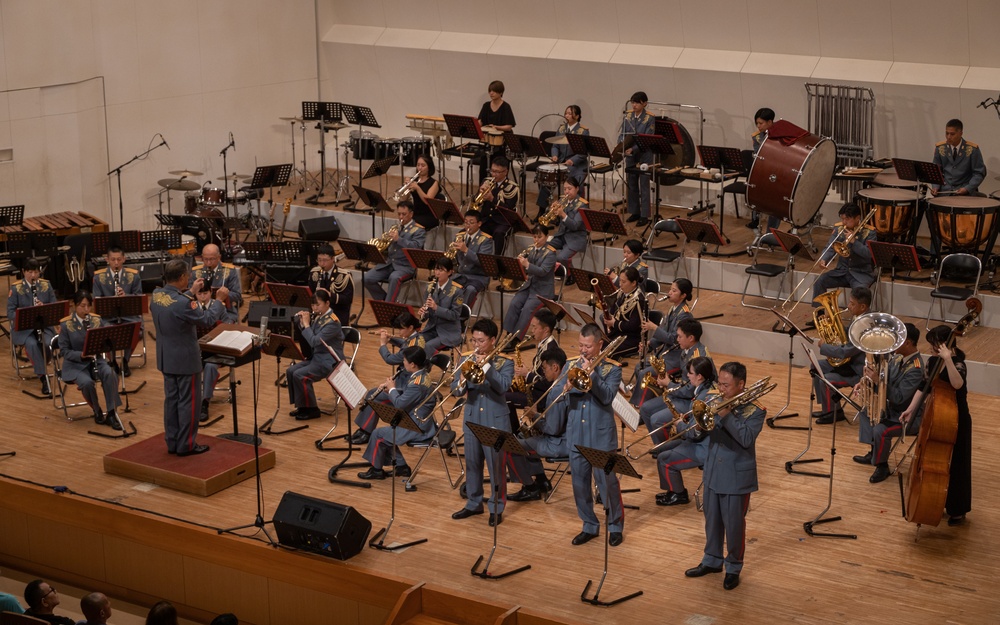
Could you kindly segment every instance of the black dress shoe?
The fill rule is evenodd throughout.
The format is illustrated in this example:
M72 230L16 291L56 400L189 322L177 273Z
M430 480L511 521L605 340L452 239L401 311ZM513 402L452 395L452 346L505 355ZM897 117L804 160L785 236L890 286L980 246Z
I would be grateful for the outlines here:
M393 475L397 477L409 477L413 474L411 468L407 465L400 465L394 467Z
M640 218L636 223L636 227L641 228L645 227L646 226L650 223L650 219L646 218Z
M316 419L320 418L321 414L319 407L312 407L310 408L304 408L300 409L300 413L295 416L296 420L300 421Z
M123 427L120 419L115 410L107 412L106 423L114 430L118 431L122 431Z
M523 502L540 500L542 497L541 493L535 486L524 486L520 491L509 496L508 497L508 501L519 502Z
M99 410L95 414L95 423L98 425L105 425L107 422L105 414Z
M201 409L199 420L200 423L206 423L209 419L209 399L203 399Z
M877 465L875 470L869 479L869 483L880 483L889 477L890 473L887 463L881 463Z
M640 218L640 216L636 214L630 214L626 221L628 223L637 222Z
M805 323L802 327L802 329L807 330L815 330L816 326L814 321L810 320Z
M456 520L460 520L474 516L483 514L483 509L474 510L472 509L464 508L452 514L452 518Z
M356 445L362 445L367 444L370 438L370 434L363 430L358 430L351 436L351 442Z
M609 535L609 542L610 546L615 547L621 545L624 539L622 532L611 532Z
M710 567L700 563L698 566L685 571L685 576L692 578L704 576L711 573L717 573L722 572L722 567Z
M47 377L44 376L40 378L41 382L41 394L45 396L51 396L51 392Z
M503 522L503 513L490 513L488 522L490 527L495 527Z
M131 372L128 361L124 359L122 367L123 375L127 378L131 376Z
M873 455L870 450L867 454L863 455L856 455L852 457L854 461L860 464L866 464L870 465L872 460Z
M846 418L842 410L838 409L838 410L825 413L823 415L816 419L816 424L833 424L835 419L838 421L846 421Z
M208 451L211 448L207 445L201 445L199 444L190 449L186 451L178 451L176 455L179 457L185 457L189 456L202 454Z
M759 220L757 219L752 219L745 224L745 228L746 227L750 229L757 229L759 225Z
M816 411L812 411L811 416L814 420L815 419L822 417L824 414L828 414L824 411L820 410Z
M723 584L724 589L729 590L735 589L739 585L740 581L740 573L726 573Z
M599 534L594 534L582 531L572 539L571 543L575 546L584 544L597 537Z
M949 516L947 523L948 526L953 527L958 526L964 524L965 520L965 514L960 515Z
M666 491L668 492L656 494L656 505L665 506L682 505L690 503L688 492L686 490L679 492Z
M542 475L543 476L535 476L535 487L539 493L547 493L551 492L553 487L551 482L546 476Z
M289 412L289 416L294 417L296 417L304 413L302 412L306 409L297 407L295 409Z
M386 472L383 469L372 466L365 472L360 472L357 474L359 479L368 480L383 480L387 478Z

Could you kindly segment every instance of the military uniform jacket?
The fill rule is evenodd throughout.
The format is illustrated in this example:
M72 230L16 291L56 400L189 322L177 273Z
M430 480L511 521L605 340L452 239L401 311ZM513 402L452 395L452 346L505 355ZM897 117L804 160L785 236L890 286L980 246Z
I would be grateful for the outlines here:
M9 292L7 306L7 315L12 328L15 327L15 317L17 309L35 306L34 299L37 298L41 304L53 303L57 301L55 293L50 282L44 279L38 279L36 283L35 296L32 296L31 289L24 280L19 282L12 286ZM13 333L14 337L21 342L33 331L27 330Z
M605 450L617 448L618 439L612 404L621 382L621 367L615 362L606 359L596 366L590 377L592 384L591 390L586 393L574 388L567 393L562 401L567 402L567 438L571 450L577 445ZM580 358L574 358L568 361L552 393L561 392L567 382L569 369L576 366Z
M125 295L142 295L141 277L138 270L130 267L123 267L116 275L108 266L94 273L93 280L93 296L98 297L111 297L116 296L115 283L116 278Z
M704 467L703 477L704 485L719 494L737 495L751 493L758 489L755 441L764 425L766 410L756 402L735 407L730 414L716 418L715 427L709 432L708 454Z
M856 347L853 343L849 341L843 345L838 345L827 343L822 344L819 349L820 355L829 359L850 359L844 366L849 368L853 372L855 376L859 377L864 373L865 357L865 353ZM850 323L846 323L845 330L850 327Z
M547 245L540 248L533 246L529 248L526 256L529 264L525 271L527 279L518 290L529 290L529 294L538 295L550 299L554 298L554 272L556 261L555 249Z
M424 249L426 230L412 218L406 225L399 227L397 241L391 243L387 251L387 261L396 272L412 273L414 270L402 249Z
M464 289L449 279L442 288L436 281L428 285L425 300L429 296L437 305L436 309L427 311L428 316L424 326L422 332L436 331L438 337L447 345L458 345L462 340L460 316L464 293Z
M849 271L857 276L866 276L874 282L874 267L871 252L866 242L876 240L876 230L866 225L854 239L850 247L850 255L846 258L838 256L832 245L840 234L840 229L835 229L827 243L827 250L822 259L828 263L836 257L838 259L836 267L829 272L833 275L846 275Z
M589 233L586 228L579 210L581 208L587 209L589 205L585 199L577 197L565 207L565 217L561 221L552 240L561 242L562 246L578 253L585 249L589 238Z
M467 252L456 252L456 259L458 264L457 271L458 274L466 275L485 276L485 272L480 263L478 255L483 254L494 255L494 242L491 236L487 234L480 229L474 234L465 236L466 240Z
M550 335L538 343L532 362L532 368L526 376L526 382L536 393L540 388L542 392L549 387L549 382L546 380L542 371L542 356L547 349L559 347L554 336ZM539 397L540 395L532 393L535 398Z
M909 405L911 400L923 381L925 369L921 355L917 352L905 358L895 353L889 363L887 377L888 388L886 406L887 420L893 423L899 423L899 418Z
M568 403L565 401L560 401L549 409L550 404L558 395L560 388L554 388L544 399L539 406L538 411L547 411L536 426L536 429L543 435L553 437L561 437L566 434L567 422L567 413Z
M629 267L633 267L638 271L640 280L639 283L639 288L645 288L645 284L648 279L649 268L647 263L640 258L638 258L630 264L624 262L612 269L616 275L615 279L613 283L615 287L619 287L619 279L621 274Z
M205 288L211 287L216 288L225 286L230 292L230 302L238 308L242 303L241 281L238 268L228 263L221 263L211 271L203 265L198 265L193 268L189 280L189 289L198 278L205 279Z
M512 210L516 210L519 197L519 187L516 183L509 179L505 179L492 190L493 200L484 200L481 206L482 221L492 220L496 223L507 223L499 214L494 215L497 206Z
M609 313L613 316L614 322L609 331L609 338L615 338L620 335L631 336L637 336L641 334L641 320L648 318L648 301L640 289L636 288L632 293L626 294L620 292L609 307Z
M182 292L171 284L155 289L150 302L150 310L156 331L156 345L157 367L162 373L172 375L194 375L202 370L201 350L198 343L197 326L212 326L221 319L226 309L218 300L211 300L207 309L201 309L191 292Z
M380 355L385 363L394 366L401 366L403 362L403 357L402 350L408 347L416 346L422 349L425 347L425 339L421 336L419 332L415 332L405 339L398 337L389 337L389 342L399 348L394 353L389 350L388 345L381 345L379 348Z
M586 174L587 154L574 154L571 147L567 144L553 144L550 152L552 157L556 158L558 164L564 164L569 159L573 162L569 167L569 175L577 179L578 182L583 182L582 177ZM590 136L590 130L577 123L572 129L568 129L567 125L564 121L558 129L556 135L561 136L568 134Z
M686 413L686 420L681 421L675 426L677 432L685 432L682 438L707 446L708 438L707 433L696 427L696 421L690 413ZM721 396L721 392L715 387L714 383L703 383L694 389L692 398L707 403L711 403L720 400Z
M964 188L971 194L977 193L979 186L985 178L987 171L981 152L977 144L968 142L963 139L958 148L958 155L954 156L950 145L946 142L936 143L933 161L941 167L945 183L941 188L946 191Z
M623 119L622 130L618 138L619 142L624 141L624 138L629 135L646 134L655 134L655 117L644 111L637 116L631 112ZM640 149L637 143L632 145L632 152L631 157L635 159L635 162L642 162L651 163L653 160L653 154Z
M348 272L339 270L335 265L331 272L324 271L321 267L317 266L310 271L309 286L314 293L321 288L330 293L330 305L336 315L343 325L349 321L350 313L350 308L353 302L354 290L353 276Z
M508 431L510 427L509 411L505 395L512 383L514 372L514 365L513 361L501 355L497 355L490 361L488 369L484 365L485 373L483 384L475 384L465 378L460 385L457 374L451 386L452 392L456 397L467 395L464 417L466 421ZM471 358L471 354L461 360L460 364Z
M422 369L412 373L406 372L401 377L403 381L403 388L390 394L393 406L399 410L407 413L416 421L424 434L432 434L435 428L434 419L428 418L435 408L435 401L429 399L414 413L414 409L424 401L433 389L428 373ZM422 418L425 422L421 423Z
M687 302L683 302L672 309L664 318L660 325L654 332L653 336L650 340L650 345L651 351L655 353L661 347L671 347L676 344L676 336L678 323L684 319L693 318L689 306Z
M697 357L703 357L711 360L710 351L700 342L698 342L690 348L681 352L680 365L680 373L682 382L688 385L675 391L670 396L680 399L693 399L696 395L696 389L692 388L689 382L688 369L691 360ZM713 361L713 373L716 373L714 365Z
M89 372L89 359L83 359L82 352L84 347L87 329L101 327L102 323L101 317L95 314L91 314L82 319L73 314L61 319L58 343L60 352L63 359L63 372L75 374ZM75 376L66 375L63 379L70 379ZM99 356L99 360L104 361L103 356Z
M312 352L310 360L331 371L336 363L334 357L323 344L324 343L335 352L337 358L344 359L344 336L342 327L332 310L328 310L325 314L319 316L313 315L310 325L302 329L302 338L310 345Z

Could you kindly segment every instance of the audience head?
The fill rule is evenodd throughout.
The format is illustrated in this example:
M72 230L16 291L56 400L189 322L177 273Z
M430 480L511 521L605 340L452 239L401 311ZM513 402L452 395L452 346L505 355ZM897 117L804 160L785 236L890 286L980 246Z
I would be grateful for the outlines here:
M151 608L146 618L145 625L178 625L178 617L176 609L169 601L160 601Z

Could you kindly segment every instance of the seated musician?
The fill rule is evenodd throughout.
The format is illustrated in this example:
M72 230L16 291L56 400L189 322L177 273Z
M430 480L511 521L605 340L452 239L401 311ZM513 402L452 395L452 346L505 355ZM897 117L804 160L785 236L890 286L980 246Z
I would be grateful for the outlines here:
M221 262L221 253L219 247L214 244L207 244L202 251L202 264L191 268L189 287L197 279L204 279L204 288L216 288L224 286L229 290L229 301L237 310L242 304L242 286L238 268L233 264Z
M701 342L703 328L701 323L694 319L684 319L678 324L677 339L681 356L681 384L673 383L669 374L656 378L655 384L664 390L664 394L668 395L675 408L682 413L688 412L695 395L695 389L688 377L688 364L695 358L700 357L712 360L709 351ZM658 427L653 418L659 413L663 422L669 421L663 412L667 405L661 395L647 399L640 407L640 417L651 433ZM662 432L653 435L652 440L657 443L663 442L664 438Z
M494 238L494 248L497 254L502 254L511 228L510 224L500 213L496 207L500 207L511 210L516 210L519 198L520 190L516 182L508 179L509 161L502 155L494 157L489 170L491 176L482 183L477 196L482 198L477 208L475 201L471 207L478 210L482 216L482 229Z
M435 262L434 274L435 280L429 283L425 295L425 301L418 315L425 323L420 333L425 342L425 349L428 359L441 349L448 349L459 345L462 341L461 317L463 300L463 289L451 280L454 265L448 257L441 257Z
M666 442L651 450L657 457L657 470L660 480L660 487L665 491L656 495L656 504L663 506L681 505L689 503L689 497L680 471L692 468L703 467L707 456L708 439L704 432L697 427L694 417L689 412L683 415L683 420L673 424L677 434L684 433L676 439ZM701 356L691 360L687 368L689 382L694 388L695 399L709 403L719 398L720 393L715 385L716 375L712 361ZM653 427L665 426L676 418L668 409L669 416L653 415ZM669 428L665 428L665 434L669 434Z
M586 249L590 234L585 225L579 208L588 208L588 202L579 195L580 181L570 176L563 184L563 197L549 206L549 218L558 218L558 226L555 233L550 242L551 246L557 250L556 258L557 262L569 268L572 264L571 259L577 254L582 252ZM572 276L568 276L566 284L573 284Z
M931 193L935 196L942 192L949 192L956 195L979 195L978 187L986 177L987 171L982 154L978 145L967 141L963 138L964 125L960 119L951 119L946 124L945 141L936 144L932 162L941 166L944 182L939 189L937 185L932 186Z
M826 270L835 258L836 264L833 269L822 274L815 281L813 287L813 307L817 307L821 304L814 299L829 289L837 287L870 287L875 279L872 255L866 242L876 240L876 230L869 225L861 226L862 217L860 208L855 204L849 203L842 206L839 213L842 222L837 224L827 244L827 248L820 261L820 266ZM834 241L844 242L847 236L853 236L849 248L849 257L841 256L834 250Z
M324 291L318 291L312 296L312 312L302 311L296 314L294 321L301 331L301 345L304 351L305 360L289 366L286 372L290 400L297 408L289 414L299 420L319 419L320 413L313 386L314 381L325 379L333 370L338 360L343 360L344 356L343 351L344 337L341 325L332 312L329 295Z
M465 233L450 245L455 252L455 259L458 263L457 272L451 279L464 288L463 300L471 307L474 303L479 293L483 293L488 290L490 279L486 274L479 260L479 254L494 255L494 242L491 236L482 230L482 216L477 210L468 210L465 216Z
M550 402L556 399L560 389L553 389L553 392L536 396L541 400L534 409L525 411L523 419L524 425L533 425L531 432L520 440L522 447L531 452L528 456L513 456L514 475L529 476L530 483L525 480L519 492L507 496L509 501L522 502L541 499L544 493L550 492L552 487L540 458L545 457L568 457L569 451L565 438L566 424L566 402L560 402L551 411L545 412ZM564 351L554 344L540 354L540 377L545 381L546 391L560 376L567 359ZM540 413L546 414L539 418Z
M402 283L414 277L415 271L402 249L410 248L423 249L426 235L425 229L413 220L413 206L408 200L397 203L396 212L399 222L398 229L387 231L383 236L388 238L390 242L385 254L387 262L379 265L367 272L364 278L364 285L373 299L393 302L397 299ZM387 281L388 296L379 283L383 281Z
M13 331L17 309L52 303L57 300L53 287L49 281L41 278L41 265L36 258L28 258L24 263L22 270L22 281L12 286L8 294L7 315L12 327L11 339L14 346L23 346L26 355L32 365L34 374L38 377L41 383L41 394L47 396L51 395L46 372L46 365L51 342L55 335L53 328L44 328L39 332L32 330Z
M568 143L551 145L550 158L553 163L564 165L568 168L566 174L567 178L574 178L579 181L585 182L587 171L587 154L575 154ZM557 138L569 134L589 136L590 130L580 125L581 116L581 108L576 104L567 106L564 112L564 121L557 130L556 134ZM537 203L539 209L538 216L544 214L550 202L551 191L548 186L540 185L538 194Z
M526 340L535 340L536 351L530 366L522 361L518 364L520 353L515 358L515 379L524 379L526 392L516 391L512 389L506 393L506 399L510 411L512 427L516 425L518 421L516 409L525 408L542 395L548 388L550 383L542 374L542 357L546 349L558 347L553 332L558 322L554 313L544 307L537 310L529 323Z
M413 206L415 221L427 230L437 227L440 223L429 206L427 199L438 199L441 191L439 182L434 178L435 166L432 158L427 154L421 154L417 157L416 168L417 180L410 182L407 186L411 191L410 196Z
M354 289L353 277L350 272L340 270L336 264L334 248L330 245L324 244L316 248L316 256L317 266L313 267L310 273L308 285L313 292L323 289L331 296L331 307L342 326L349 325L351 307L353 303Z
M613 283L615 287L620 287L618 277L626 268L631 267L635 268L639 273L639 286L645 290L645 285L648 278L648 273L649 269L648 264L641 259L641 255L644 250L644 245L639 239L629 239L623 245L623 259L622 263L612 268L605 268L604 272Z
M865 354L848 340L844 345L828 342L829 337L821 336L818 341L820 355L826 357L820 364L824 377L830 382L839 387L850 387L857 383L863 374ZM818 424L832 424L835 418L839 421L845 420L843 409L840 402L840 396L833 391L817 377L813 383L815 395L821 409L812 414ZM852 319L868 312L872 297L869 289L865 287L858 287L851 290L848 300L848 310L853 318L839 320L845 330L849 327ZM830 364L830 359L845 361L837 366Z
M401 333L397 336L390 336L386 330L382 329L379 333L380 344L379 353L385 363L397 368L394 374L397 388L401 390L408 378L407 372L402 368L403 358L403 350L410 347L418 347L423 350L425 346L424 338L419 334L420 322L417 318L408 312L404 312L392 320L392 327ZM378 422L378 418L366 404L359 411L355 419L355 423L358 429L352 434L352 443L359 445L367 443ZM390 352L389 344L397 348L397 352ZM373 391L369 391L370 397L378 394Z
M610 357L617 358L635 353L638 349L643 337L643 323L648 316L648 301L639 284L639 273L636 269L629 267L620 276L620 287L613 300L607 304L608 315L603 318L606 333L610 341L620 336L627 337Z
M103 355L85 358L83 356L87 329L102 327L102 317L90 313L93 302L92 293L81 289L73 296L74 312L61 320L58 343L63 362L60 378L67 384L76 384L94 413L95 422L99 425L109 425L116 430L122 430L122 425L116 411L117 407L121 405L117 384L117 376ZM105 400L106 412L102 411L96 385L98 379L101 383Z
M92 292L95 297L111 297L127 295L142 295L142 287L141 278L138 270L130 267L124 267L125 255L121 247L111 246L106 253L107 267L93 273ZM103 323L119 324L135 322L142 322L142 316L124 316L122 317L105 319ZM131 353L127 351L122 360L123 375L128 378L131 374L129 363Z
M396 427L394 433L392 427L386 424L374 430L362 457L373 465L365 472L358 473L359 479L378 480L393 476L409 477L412 472L399 448L409 442L428 440L434 435L435 423L432 414L437 402L433 399L427 399L434 388L426 368L427 356L420 347L412 346L401 350L403 370L406 377L401 389L392 378L387 378L377 390L379 395L384 392L392 406L407 413L422 429L419 433L404 427ZM383 467L394 463L393 469L387 472Z
M203 396L199 421L205 424L209 419L209 404L214 395L216 385L220 377L220 367L217 363L205 362L203 369ZM225 311L218 323L235 324L239 322L239 312L230 299L225 305ZM206 289L199 292L196 296L197 305L207 312L212 300L212 294L210 289Z
M646 226L650 219L650 175L637 169L644 165L648 167L653 164L655 155L647 150L642 150L636 143L624 150L626 167L627 189L627 210L629 214L626 222L637 222L637 226L641 228ZM618 140L624 147L626 138L641 134L655 134L655 118L645 110L649 100L645 92L639 91L630 96L631 110L624 118Z
M665 295L671 307L658 326L647 318L643 326L644 332L654 331L645 352L650 356L655 356L664 361L665 371L668 375L680 372L681 362L681 353L677 341L677 328L680 320L693 318L688 303L692 299L693 286L690 280L681 277L673 282ZM635 367L635 386L630 402L639 407L650 396L643 391L639 383L646 373L654 373L650 365L643 368L641 360Z
M865 455L853 457L856 462L874 465L875 469L869 479L871 483L883 482L890 474L888 463L892 447L892 439L900 436L904 432L900 417L910 405L912 399L924 380L925 367L917 346L921 333L912 323L906 323L906 339L891 357L888 364L886 402L885 407L866 405L859 423L859 442L869 445L869 450ZM871 382L872 388L877 390L878 371L866 366L864 375ZM915 434L916 428L908 428L907 433ZM873 413L877 410L883 413L879 417ZM856 388L854 397L858 397Z
M504 331L518 335L518 340L523 336L531 319L542 304L538 299L539 296L549 299L554 298L554 270L556 261L555 250L547 244L549 229L542 225L536 225L532 230L534 244L521 253L517 258L527 277L515 294L505 315L503 322Z
M766 138L766 134L773 124L776 116L775 112L771 108L764 107L757 110L754 117L755 125L757 129L752 135L752 148L755 155L758 152ZM770 214L767 218L767 229L764 234L768 233L773 228L779 228L781 224L781 218ZM751 210L751 219L745 226L751 229L757 229L759 225L760 213Z
M504 100L505 85L502 81L494 80L488 85L488 92L489 100L483 104L477 117L484 131L492 130L502 132L511 132L516 125L516 121L510 104ZM487 145L479 158L478 162L481 180L486 178L486 172L491 158L497 154L503 154L504 146Z

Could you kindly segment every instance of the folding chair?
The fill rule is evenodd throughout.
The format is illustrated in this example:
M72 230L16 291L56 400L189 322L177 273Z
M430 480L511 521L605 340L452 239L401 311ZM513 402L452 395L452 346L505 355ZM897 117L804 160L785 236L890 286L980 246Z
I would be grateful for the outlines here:
M69 385L63 381L61 377L63 360L58 345L58 335L52 339L50 346L52 354L50 360L52 367L51 379L53 384L49 387L53 389L52 397L54 406L57 410L61 410L68 421L75 421L89 419L93 418L93 408L85 401L71 403L67 403L66 399L66 395ZM87 405L91 412L87 416L72 417L69 413L69 408L74 408Z
M971 254L959 253L948 254L943 258L937 271L934 287L930 294L931 300L925 320L925 329L929 329L929 323L934 305L936 300L940 308L940 317L935 317L947 324L956 323L960 318L948 320L943 300L964 301L975 296L978 292L979 281L982 273L982 264L979 258ZM946 285L942 287L941 280L968 282L972 277L972 288Z
M679 241L682 231L674 219L664 219L657 222L651 230L646 242L646 247L648 251L643 253L641 257L653 268L653 263L662 264L675 263L684 256L683 252L673 251L668 248L674 248L675 244L657 248L653 246L654 239L662 234L671 233ZM676 279L679 269L680 262L675 268L674 280ZM655 279L658 283L662 281Z
M569 456L562 456L558 457L545 457L544 462L549 465L556 465L545 470L553 472L549 479L552 484L552 488L544 498L544 502L548 503L555 493L564 476L569 474Z
M406 491L411 492L417 488L413 481L431 450L435 448L439 450L448 481L452 489L458 488L461 484L465 474L465 468L461 456L457 451L458 440L462 437L450 426L450 419L465 406L463 401L457 402L450 412L445 412L440 392L436 398L437 404L436 410L441 412L441 421L437 426L434 433L429 439L408 442L406 446L415 449L423 447L424 451L404 484ZM431 366L439 368L442 372L437 381L438 385L445 379L452 362L451 357L445 353L438 353L431 357L430 362ZM447 461L446 452L453 453L459 460L460 472L457 478L453 481Z
M794 266L794 255L788 254L784 265L760 262L760 253L765 250L771 250L781 247L774 233L769 233L762 236L747 248L754 262L744 270L747 276L741 299L741 306L764 310L770 309L770 307L750 304L746 303L747 292L751 280L756 276L758 287L759 297L765 300L781 302L786 276L791 289L792 270ZM780 277L776 296L768 296L764 294L763 278L771 279Z

